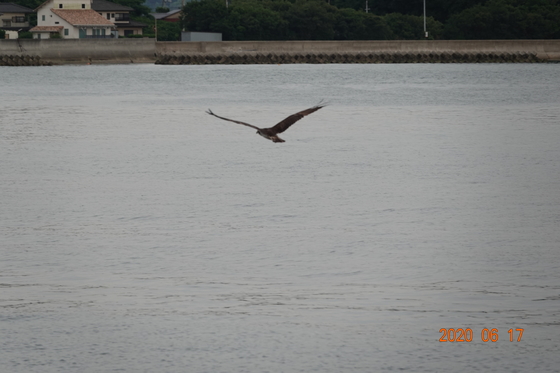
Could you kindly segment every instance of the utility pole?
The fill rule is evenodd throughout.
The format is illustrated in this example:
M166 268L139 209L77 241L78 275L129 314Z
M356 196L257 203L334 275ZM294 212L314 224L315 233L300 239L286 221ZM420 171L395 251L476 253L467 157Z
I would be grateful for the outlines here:
M428 38L428 34L426 26L426 0L423 1L423 6L424 22L424 28L425 38Z
M369 8L368 4L368 0L366 0L365 8L365 12L368 13L369 13L370 8Z

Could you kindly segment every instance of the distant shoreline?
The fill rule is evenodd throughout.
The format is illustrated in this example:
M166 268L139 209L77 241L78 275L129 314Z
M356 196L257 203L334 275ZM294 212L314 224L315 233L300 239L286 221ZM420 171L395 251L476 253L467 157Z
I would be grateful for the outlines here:
M33 39L0 40L0 65L14 65L18 66L72 64L122 64L131 63L196 64L225 63L230 64L263 63L448 63L481 62L560 62L560 40L457 40L341 41L239 41L205 42L156 42L155 39L144 38L142 39L74 39L70 40L54 39L41 40Z

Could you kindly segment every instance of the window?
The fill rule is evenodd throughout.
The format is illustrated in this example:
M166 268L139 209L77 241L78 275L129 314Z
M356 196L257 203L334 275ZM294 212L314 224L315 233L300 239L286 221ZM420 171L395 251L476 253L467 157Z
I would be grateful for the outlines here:
M42 15L42 21L45 21L45 15Z
M82 5L82 9L85 9L86 5L84 4L80 4Z
M128 36L133 35L134 31L132 30L124 30L124 36Z
M58 20L57 22L56 20L55 24L59 24Z
M12 18L12 22L17 23L24 23L25 21L25 17L23 16L13 16Z
M59 7L60 9L63 8L63 4L59 4Z
M110 20L110 13L108 13L106 14L107 20Z
M69 35L69 31L66 27L64 30L64 35L67 36Z
M129 15L128 13L117 13L115 19L115 21L128 21L130 20Z

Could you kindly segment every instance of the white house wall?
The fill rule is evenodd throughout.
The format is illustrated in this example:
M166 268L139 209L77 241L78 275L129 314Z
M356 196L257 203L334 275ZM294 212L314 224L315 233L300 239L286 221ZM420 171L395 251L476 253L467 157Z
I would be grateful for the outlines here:
M62 38L69 39L78 39L80 35L79 31L80 27L71 24L50 11L52 8L56 9L91 9L91 4L90 0L55 0L40 7L37 11L37 22L39 26L61 26L64 28L60 33ZM97 26L86 26L86 35L94 35L93 29L105 29L105 35L111 35L112 26L101 25ZM49 33L41 33L41 39L45 39L49 38ZM64 35L64 30L68 30L68 35ZM59 7L59 4L62 4L62 8Z
M19 35L17 31L13 31L7 30L5 32L6 37L5 35L6 40L7 39L18 39Z
M114 23L116 22L115 19L115 15L124 12L100 12L98 13L106 19ZM109 17L106 16L109 15Z
M53 15L48 8L45 7L41 7L37 12L37 24L41 26L54 26L53 20L52 22ZM44 21L43 19L44 16Z
M37 12L38 22L39 26L61 26L65 29L68 29L68 35L64 35L64 29L61 33L61 37L66 38L79 38L79 29L61 18L53 14L50 10L43 7ZM40 38L47 38L44 34ZM45 16L45 20L43 22L43 16Z
M54 0L52 3L52 8L59 9L91 9L91 1L89 0L75 1L77 0ZM62 7L59 6L62 5Z
M75 38L79 38L79 30L78 28L71 25L66 22L65 21L65 25L63 25L64 29L66 29L68 28L68 35L64 35L64 30L62 32L62 37L65 38L73 39Z
M36 39L50 39L50 33L44 33L34 32L33 34L33 38Z

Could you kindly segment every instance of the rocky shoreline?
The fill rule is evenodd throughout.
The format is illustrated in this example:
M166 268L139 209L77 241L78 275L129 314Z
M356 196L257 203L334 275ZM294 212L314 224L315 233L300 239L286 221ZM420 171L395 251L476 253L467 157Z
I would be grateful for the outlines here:
M43 60L40 56L26 55L0 55L0 66L52 66L53 64L52 62Z
M263 52L201 53L197 52L183 53L158 54L155 59L155 64L172 65L247 64L350 64L399 63L541 63L549 61L532 52L456 52L452 51L446 52L411 52L372 51L368 52L347 52L339 53L317 52L287 52L283 53ZM0 55L0 66L49 66L56 65L60 61L51 61L35 55ZM123 61L116 61L107 60L102 63L123 63ZM100 63L100 60L93 63Z
M200 53L178 54L161 54L157 56L155 64L171 65L240 64L343 64L366 63L536 63L547 62L535 53L522 52L514 53L503 52L479 53L469 52L465 53L455 52L372 52L316 53L311 52L301 53L264 53L252 52L212 54Z

